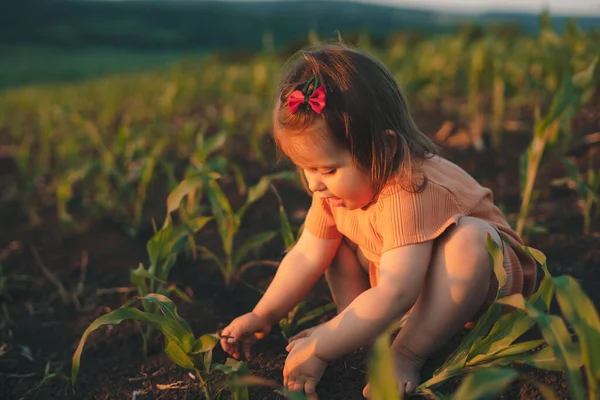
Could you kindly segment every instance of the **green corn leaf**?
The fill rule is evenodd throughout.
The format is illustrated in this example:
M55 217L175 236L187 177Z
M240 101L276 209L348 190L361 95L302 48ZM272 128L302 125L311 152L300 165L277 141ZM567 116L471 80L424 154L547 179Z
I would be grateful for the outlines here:
M170 252L167 244L172 235L173 228L169 218L169 223L154 234L147 242L147 250L150 262L150 271L154 273L160 261L166 259Z
M206 178L201 174L185 179L179 183L177 187L168 195L167 200L167 215L179 208L181 202L185 196L194 191L204 184Z
M207 194L211 203L214 212L216 210L220 210L229 216L234 214L228 199L219 185L216 181L211 181L207 184L208 188Z
M580 89L585 89L590 86L600 78L600 68L598 65L599 58L597 56L592 62L586 69L579 72L573 75L571 79L574 86Z
M171 237L167 246L168 254L174 256L178 254L183 248L187 242L190 235L194 235L196 233L205 226L208 222L212 220L212 217L198 217L187 221L186 225L171 231Z
M574 400L584 400L584 393L580 370L581 364L576 344L572 342L567 328L564 322L560 317L546 314L540 312L528 302L519 294L515 294L498 300L498 303L509 305L526 311L531 318L534 319L541 329L542 335L553 351L558 360L562 365L563 372L565 372L570 391L573 396Z
M247 204L251 204L259 199L265 194L268 189L271 182L275 180L283 179L290 180L294 179L295 173L288 171L285 171L274 174L266 175L262 177L257 184L251 187L248 191L248 196L246 202Z
M507 280L507 275L503 265L504 258L502 248L494 240L489 233L486 233L486 247L490 255L493 267L493 272L497 278L499 287L498 294L500 294L500 288L504 286Z
M193 354L197 354L209 351L213 349L219 341L219 336L216 334L205 334L196 339L193 349L194 349Z
M529 317L525 311L519 309L515 309L501 316L493 325L488 335L479 339L473 346L468 359L468 363L474 363L479 362L488 356L495 354L509 346L518 338L530 329L536 323L533 319ZM538 290L529 299L531 305L541 312L546 311L553 292L553 287L551 278L548 274L542 281Z
M225 364L213 364L215 370L219 370L227 375L242 376L248 375L250 372L246 364L242 361L238 361L228 357ZM238 380L235 384L231 377L216 385L220 387L227 388L232 392L234 400L249 400L249 395L247 387L248 386L240 385Z
M334 303L330 303L316 308L312 310L305 314L304 315L303 317L299 319L296 325L300 326L314 319L319 317L328 311L336 308L336 305Z
M167 297L161 294L151 293L144 297L143 299L151 303L157 304L162 313L168 317L174 320L181 325L182 330L189 331L191 334L191 328L187 322L182 318L178 314L177 309L174 303ZM187 336L181 339L184 339L188 340Z
M214 253L210 250L204 246L198 245L196 248L202 252L205 258L212 260L216 263L220 270L224 273L226 272L226 267L222 260Z
M369 362L369 371L368 378L370 385L372 399L385 400L396 400L400 398L396 381L395 372L390 346L389 334L386 332L379 336L376 341Z
M199 161L204 162L207 160L209 155L217 151L223 147L227 139L228 135L226 131L221 131L216 134L205 140L203 135L199 135L198 146L196 150L196 155Z
M246 195L248 189L245 180L243 172L237 164L230 164L229 167L232 170L235 181L238 188L238 193L243 196Z
M140 263L137 269L133 270L132 268L130 271L130 282L138 288L138 295L143 296L148 293L148 288L146 280L146 274L150 275L153 277L155 276L146 271L142 263Z
M232 244L230 239L237 231L239 224L239 220L233 212L229 202L222 190L216 181L210 181L207 186L207 194L211 207L212 212L216 220L218 230L222 240L224 249L228 255L231 251Z
M518 374L515 370L505 368L489 367L476 370L465 378L452 398L458 400L478 400L484 398L489 398L494 397L501 393L513 380L517 378Z
M144 268L143 264L140 263L136 270L130 270L130 279L131 283L135 285L138 289L138 293L141 297L147 295L149 291L147 279L150 280L152 287L152 282L158 282L163 285L168 283L158 277L153 273L149 271Z
M473 346L478 340L489 332L491 326L500 316L502 311L502 307L496 303L492 303L488 309L480 319L474 328L469 332L460 345L433 374L433 378L429 381L423 383L419 387L426 387L432 384L430 381L437 382L447 379L453 376L465 367L469 355Z
M558 400L558 398L552 387L544 383L537 381L532 381L531 383L536 386L543 396L544 400Z
M212 363L213 353L211 349L210 351L204 352L203 355L203 365L206 372L206 373L210 374L211 373L211 369Z
M189 234L190 233L196 233L201 229L209 222L212 220L212 217L198 217L188 221L186 228Z
M249 374L250 372L249 368L243 361L239 361L232 358L227 358L225 364L215 364L214 367L215 370L218 370L228 375L231 374Z
M554 279L557 300L564 316L576 333L578 337L581 350L581 355L585 370L589 387L589 398L594 399L599 397L600 367L600 353L597 348L600 341L600 320L597 310L591 300L584 292L576 280L569 276L561 276Z
M563 371L563 365L555 355L551 347L544 347L544 348L531 354L525 354L505 355L499 354L498 358L490 362L490 364L500 366L510 366L514 364L518 364L527 365L541 370L558 371ZM573 359L580 360L576 354Z
M176 285L172 284L164 288L165 295L175 294L177 297L188 303L192 303L192 301L190 297L183 291L176 286Z
M180 339L192 334L191 332L185 331L178 322L164 315L148 313L135 308L126 307L120 308L102 316L93 321L83 334L72 360L72 373L71 380L74 385L79 371L80 363L80 359L86 340L92 332L105 325L116 325L127 319L143 322L161 331L165 337L165 351L172 361L185 368L193 368L193 364L191 359L186 354L192 349L187 346L189 341Z
M577 108L580 106L582 93L600 79L600 68L598 68L598 57L596 57L590 65L585 69L569 77L563 78L562 84L557 93L554 95L550 110L539 127L540 131L544 131L553 123L561 118L570 107Z
M290 249L294 245L296 241L288 218L284 208L282 200L279 194L274 185L270 184L272 189L278 199L279 205L279 213L281 225L281 232L282 236L286 249Z
M488 358L495 358L512 356L520 354L526 353L546 343L542 338L538 340L533 340L519 343L502 348L492 353L485 354L481 354L477 357L472 358L469 363L476 363L480 360Z
M417 389L417 394L421 394L427 396L427 399L436 400L450 400L452 396L445 395L441 393L432 391L431 389L427 388Z
M274 231L270 231L268 232L264 232L254 236L247 240L239 249L236 253L234 259L234 263L237 267L248 253L253 250L259 248L274 238L278 233Z

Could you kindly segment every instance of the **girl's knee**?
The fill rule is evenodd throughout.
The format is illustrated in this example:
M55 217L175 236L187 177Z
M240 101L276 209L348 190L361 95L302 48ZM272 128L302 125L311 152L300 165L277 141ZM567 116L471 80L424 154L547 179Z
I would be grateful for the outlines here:
M449 277L459 278L464 284L477 286L489 283L489 279L493 276L493 267L491 263L486 243L488 234L502 247L501 239L495 228L483 220L471 217L462 217L457 224L446 236L441 244L442 248L439 256L443 258L443 264Z
M489 256L487 248L487 238L488 234L501 248L503 244L498 232L492 225L480 219L472 217L461 217L455 229L453 236L449 243L455 251L464 254L469 254L470 257L474 257L478 259L488 260Z

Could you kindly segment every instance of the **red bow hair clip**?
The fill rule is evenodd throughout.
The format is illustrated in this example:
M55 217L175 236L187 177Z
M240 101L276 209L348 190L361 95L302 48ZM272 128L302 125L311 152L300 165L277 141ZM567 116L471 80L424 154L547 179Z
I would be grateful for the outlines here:
M307 81L302 90L296 90L288 97L288 107L291 113L294 114L298 111L299 107L304 104L310 106L317 114L321 114L326 104L326 93L324 87L320 85L319 76L317 73L308 81ZM314 83L312 93L309 94L309 90L312 83Z

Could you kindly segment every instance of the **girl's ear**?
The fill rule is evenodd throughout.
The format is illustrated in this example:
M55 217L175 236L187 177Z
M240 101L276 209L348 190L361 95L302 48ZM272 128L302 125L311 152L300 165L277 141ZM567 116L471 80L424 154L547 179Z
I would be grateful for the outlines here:
M389 130L385 130L385 137L386 145L385 147L387 155L389 155L389 159L393 159L396 154L398 149L399 141L398 133L392 130L387 129Z

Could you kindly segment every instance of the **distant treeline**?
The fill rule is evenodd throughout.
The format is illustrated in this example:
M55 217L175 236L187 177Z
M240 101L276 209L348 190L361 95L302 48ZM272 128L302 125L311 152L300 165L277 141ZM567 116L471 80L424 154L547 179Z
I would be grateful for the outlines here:
M505 34L535 33L539 25L539 16L524 14L486 14L472 18L467 16L440 14L434 12L329 0L325 1L245 2L148 0L144 1L114 1L4 0L0 6L0 45L39 45L66 48L79 48L93 46L143 50L186 50L236 48L260 49L267 38L272 36L275 47L305 39L310 29L322 38L331 37L336 29L346 38L360 31L369 33L372 40L381 40L393 32L411 30L420 35L452 31L459 27L480 25L486 29L496 29ZM600 28L600 18L577 18L577 24L583 30ZM569 20L564 17L551 17L558 30Z

